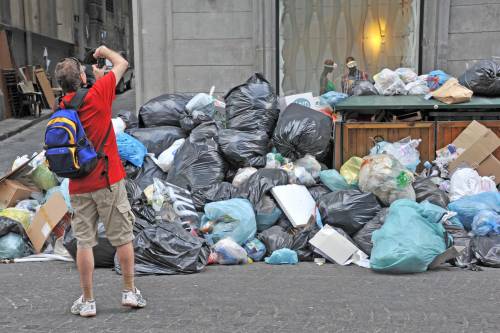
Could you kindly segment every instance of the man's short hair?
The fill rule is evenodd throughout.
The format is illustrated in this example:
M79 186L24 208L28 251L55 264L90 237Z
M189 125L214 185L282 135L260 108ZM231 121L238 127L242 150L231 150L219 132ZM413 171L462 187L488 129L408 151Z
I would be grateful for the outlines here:
M348 56L346 59L346 64L352 61L355 61L355 58L351 56Z
M61 87L64 93L77 91L81 86L82 80L80 75L84 70L80 63L75 59L71 58L67 58L57 63L55 71L55 76L57 81Z

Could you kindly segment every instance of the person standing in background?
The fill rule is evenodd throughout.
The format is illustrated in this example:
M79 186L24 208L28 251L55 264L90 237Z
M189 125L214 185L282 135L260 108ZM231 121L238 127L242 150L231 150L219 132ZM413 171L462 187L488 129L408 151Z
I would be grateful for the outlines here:
M356 61L354 57L350 56L346 58L346 64L347 72L342 78L342 92L350 96L352 95L352 91L355 81L368 81L368 74L365 72L358 69Z

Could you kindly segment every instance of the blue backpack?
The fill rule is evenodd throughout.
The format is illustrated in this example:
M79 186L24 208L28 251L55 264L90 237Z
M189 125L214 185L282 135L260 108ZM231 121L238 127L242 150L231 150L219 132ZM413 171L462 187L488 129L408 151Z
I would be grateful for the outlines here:
M63 102L64 108L57 108L51 117L47 125L45 133L45 154L50 170L60 177L69 178L81 178L86 176L92 172L97 165L99 159L105 159L105 168L102 176L106 176L109 188L108 165L108 158L103 152L104 146L109 136L112 127L111 123L109 126L103 141L96 152L93 145L86 135L78 115L78 110L82 105L89 89L79 89L69 103Z

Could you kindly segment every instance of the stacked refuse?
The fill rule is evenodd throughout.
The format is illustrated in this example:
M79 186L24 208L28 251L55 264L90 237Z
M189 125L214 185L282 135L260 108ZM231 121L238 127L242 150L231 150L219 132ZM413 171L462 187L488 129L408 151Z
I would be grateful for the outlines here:
M255 74L247 81L229 91L221 102L210 94L169 94L156 97L143 105L138 112L121 112L113 122L120 156L127 174L126 189L136 222L134 226L134 246L137 274L186 274L200 272L209 264L247 264L258 260L271 264L294 264L298 262L327 260L340 265L354 264L381 272L404 273L423 272L439 264L443 254L456 251L446 259L459 267L471 267L477 263L500 268L500 195L491 178L477 176L468 168L453 172L447 189L443 187L444 178L428 168L418 175L421 163L418 151L419 139L406 138L397 142L377 142L367 156L352 156L337 172L330 164L333 122L331 114L293 103L281 110L272 87L261 74ZM0 254L5 258L24 256L30 251L21 245L30 243L23 231L40 202L18 202L22 215L10 208L0 211ZM94 250L97 266L114 267L120 274L120 266L101 226L99 230L99 244ZM48 169L31 171L45 176L37 178L36 186L42 191L59 191L68 199L67 179L56 189L60 181ZM66 227L62 243L74 258L78 249L70 227ZM397 77L405 84L419 79L409 71L400 69ZM331 95L322 98L328 105L345 96ZM9 255L4 255L1 248L10 243Z

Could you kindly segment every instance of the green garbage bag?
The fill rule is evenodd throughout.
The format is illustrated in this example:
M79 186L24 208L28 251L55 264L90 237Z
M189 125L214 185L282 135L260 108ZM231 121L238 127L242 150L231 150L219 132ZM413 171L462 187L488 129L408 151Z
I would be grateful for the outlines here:
M43 163L36 167L31 174L31 177L36 186L41 189L46 191L54 187L60 185L54 173L50 171L46 164Z
M379 272L398 273L416 273L426 271L429 265L437 256L446 251L452 240L446 233L441 221L442 217L446 214L446 210L426 201L419 203L406 199L401 199L396 201L390 206L389 211L383 226L378 230L374 231L372 235L373 248L371 253L370 264L372 269Z

